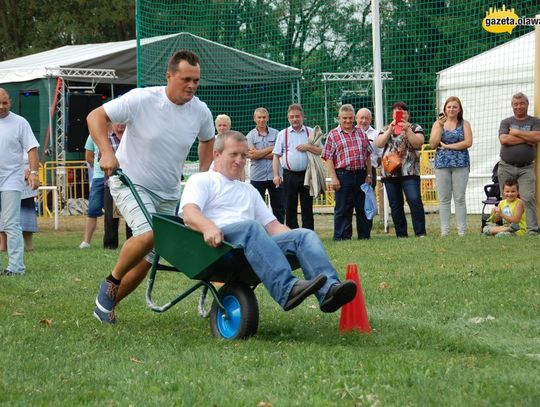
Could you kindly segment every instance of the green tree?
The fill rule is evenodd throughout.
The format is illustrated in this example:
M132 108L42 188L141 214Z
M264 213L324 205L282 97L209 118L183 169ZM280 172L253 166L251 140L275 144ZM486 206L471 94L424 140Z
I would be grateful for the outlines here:
M59 46L124 40L135 38L135 5L133 0L115 0L114 2L102 0L89 1L85 0L52 0L45 2L38 0L1 0L0 19L2 26L0 41L0 60L8 59L51 49Z

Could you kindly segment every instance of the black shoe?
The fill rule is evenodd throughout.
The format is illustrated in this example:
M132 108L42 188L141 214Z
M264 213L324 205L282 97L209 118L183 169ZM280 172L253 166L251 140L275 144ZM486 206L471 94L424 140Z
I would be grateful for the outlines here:
M22 276L26 273L24 272L13 272L9 270L5 269L1 274L3 276L8 276L13 277L18 276Z
M323 275L320 275L310 280L299 280L293 287L290 292L289 297L284 307L284 311L288 311L299 305L309 296L313 294L321 288L325 283L327 278Z
M320 306L320 311L327 313L332 313L336 311L344 305L349 302L353 300L355 296L357 291L357 287L355 282L350 280L345 281L345 282L332 285L323 301Z

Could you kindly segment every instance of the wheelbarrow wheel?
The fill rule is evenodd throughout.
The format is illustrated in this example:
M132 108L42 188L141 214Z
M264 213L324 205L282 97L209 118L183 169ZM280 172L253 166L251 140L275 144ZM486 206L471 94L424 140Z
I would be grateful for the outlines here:
M247 338L255 334L258 328L259 313L257 300L253 291L249 286L243 283L231 283L223 286L218 292L219 298L227 312L220 308L214 300L210 313L210 326L212 334L217 337L231 340Z

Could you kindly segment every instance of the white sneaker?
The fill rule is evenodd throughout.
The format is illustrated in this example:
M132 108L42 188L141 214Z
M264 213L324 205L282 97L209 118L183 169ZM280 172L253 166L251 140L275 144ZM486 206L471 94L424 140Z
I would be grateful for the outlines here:
M92 246L88 243L84 241L79 245L80 250L81 249L87 249L91 247Z

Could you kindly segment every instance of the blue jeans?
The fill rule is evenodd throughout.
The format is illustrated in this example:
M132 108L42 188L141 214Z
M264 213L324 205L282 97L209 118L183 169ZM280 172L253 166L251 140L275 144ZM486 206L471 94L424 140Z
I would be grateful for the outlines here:
M251 185L257 189L263 199L265 198L265 193L267 190L269 196L273 214L277 219L280 223L284 223L285 215L285 201L284 188L281 184L279 188L276 188L272 180L261 181L257 181L251 180Z
M340 183L340 189L335 192L334 227L334 231L333 240L339 240L350 239L352 236L352 223L353 207L356 212L356 223L358 239L369 239L372 226L372 221L367 219L364 211L365 193L359 188L364 182L367 174L366 170L350 171L336 169L336 174Z
M300 228L276 235L270 236L262 225L255 221L244 221L225 226L221 228L224 234L225 240L232 244L243 248L246 259L274 300L283 307L288 300L292 287L299 280L292 273L290 265L285 254L293 254L297 257L306 279L311 279L321 274L327 277L326 284L315 294L321 303L331 286L339 282L336 270L330 263L320 240L314 231Z
M404 200L403 195L404 193L410 209L414 232L416 236L422 236L426 234L425 221L425 216L423 204L421 199L420 186L420 181L419 177L408 177L403 178L398 181L386 182L384 183L390 206L392 219L394 224L397 237L407 237L407 222L404 209Z
M92 185L90 190L88 207L87 216L92 218L96 218L102 216L104 207L104 186L105 178L93 178Z
M6 233L7 243L8 265L6 269L14 273L25 273L25 267L23 262L24 242L20 223L21 191L0 191L0 216L4 223L4 232Z

